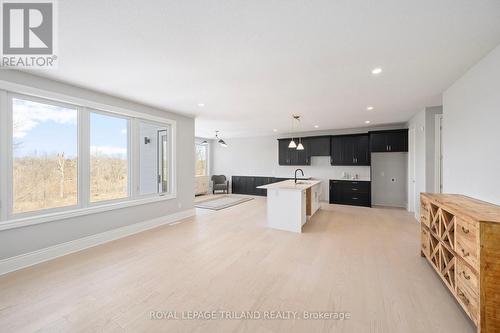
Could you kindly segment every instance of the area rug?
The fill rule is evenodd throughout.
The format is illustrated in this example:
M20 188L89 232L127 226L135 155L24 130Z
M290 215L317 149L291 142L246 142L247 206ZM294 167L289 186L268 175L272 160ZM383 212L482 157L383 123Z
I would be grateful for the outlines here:
M233 206L254 199L249 197L243 197L227 195L223 195L225 196L213 198L203 201L195 203L195 207L199 208L215 210L219 210Z

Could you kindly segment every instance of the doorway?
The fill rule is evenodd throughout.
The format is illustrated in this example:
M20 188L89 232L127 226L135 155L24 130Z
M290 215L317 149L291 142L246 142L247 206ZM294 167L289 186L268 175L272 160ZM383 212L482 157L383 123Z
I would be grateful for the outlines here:
M434 192L437 193L442 193L443 191L443 138L442 134L443 126L443 114L436 114L435 117L435 164L434 168L435 172L434 173L435 177L434 182L434 187L435 185Z

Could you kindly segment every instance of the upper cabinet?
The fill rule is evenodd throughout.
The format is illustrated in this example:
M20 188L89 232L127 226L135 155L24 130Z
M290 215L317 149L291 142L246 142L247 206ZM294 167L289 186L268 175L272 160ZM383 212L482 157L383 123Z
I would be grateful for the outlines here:
M397 129L399 130L374 131L364 134L355 134L332 136L303 137L301 140L305 150L298 150L294 148L288 148L291 138L283 139L278 139L279 151L279 165L302 166L311 165L311 156L330 156L331 165L350 166L371 166L371 152L408 152L408 129ZM299 139L295 138L295 142L299 144Z
M358 135L351 135L331 136L331 150L330 154L331 160L331 165L351 165L370 166L370 157L369 136L366 134L362 134Z
M309 155L312 156L330 156L330 145L331 141L330 136L318 136L316 137L308 137L304 139L308 143L309 151Z
M288 148L289 143L291 139L290 138L286 139L278 139L279 151L278 149L279 157L279 165L299 165L297 166L306 165L310 165L309 144L308 140L302 139L302 143L304 147L304 150L298 150L295 148ZM298 144L298 140L296 139L296 143Z
M370 148L371 152L408 152L408 132L407 128L402 130L378 131L370 132Z

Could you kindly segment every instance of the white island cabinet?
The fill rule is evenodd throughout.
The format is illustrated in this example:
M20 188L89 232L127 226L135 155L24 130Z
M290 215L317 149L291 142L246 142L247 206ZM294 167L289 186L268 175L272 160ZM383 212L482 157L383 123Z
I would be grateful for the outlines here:
M315 180L298 180L296 184L294 180L287 180L279 182L261 186L257 188L267 189L267 225L271 228L301 233L302 227L313 214L319 209L320 205L319 200L321 181Z

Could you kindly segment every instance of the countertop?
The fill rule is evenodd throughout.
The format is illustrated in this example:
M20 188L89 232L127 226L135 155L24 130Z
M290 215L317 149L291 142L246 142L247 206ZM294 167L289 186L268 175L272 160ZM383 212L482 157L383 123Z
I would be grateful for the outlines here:
M321 183L321 181L320 180L316 180L298 181L300 183L295 184L294 180L285 180L287 181L283 181L269 184L265 185L259 186L256 188L265 189L274 189L295 190L305 190L316 185Z

